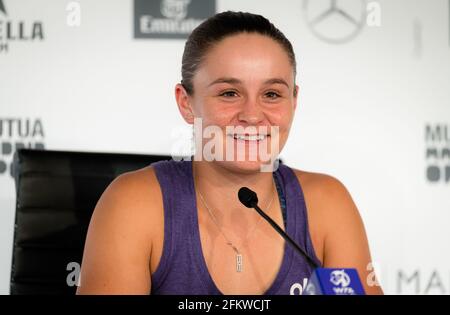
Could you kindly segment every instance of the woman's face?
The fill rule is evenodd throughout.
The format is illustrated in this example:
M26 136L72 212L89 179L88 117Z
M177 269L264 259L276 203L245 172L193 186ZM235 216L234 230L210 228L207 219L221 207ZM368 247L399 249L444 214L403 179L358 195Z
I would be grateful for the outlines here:
M286 142L295 111L297 99L293 92L299 87L294 85L294 71L287 54L281 45L269 37L254 33L242 33L224 38L210 48L193 79L193 95L186 95L181 85L176 87L177 100L181 111L186 121L193 123L191 117L201 118L202 137L201 146L197 143L197 151L203 149L203 153L213 151L216 158L222 153L223 161L215 161L227 168L245 172L257 172L268 158L260 152L266 152L275 159ZM211 150L212 138L220 139L220 144ZM211 130L221 130L220 135ZM196 141L200 138L196 129ZM272 127L278 127L278 132Z

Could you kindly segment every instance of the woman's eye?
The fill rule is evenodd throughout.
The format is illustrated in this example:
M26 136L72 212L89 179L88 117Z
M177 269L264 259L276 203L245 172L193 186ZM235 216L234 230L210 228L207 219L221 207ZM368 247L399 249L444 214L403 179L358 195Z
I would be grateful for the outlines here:
M281 96L277 93L272 91L270 92L268 92L264 95L267 97L271 99L275 99Z
M235 91L226 91L222 93L221 92L220 96L230 97L234 97L238 95L237 94Z

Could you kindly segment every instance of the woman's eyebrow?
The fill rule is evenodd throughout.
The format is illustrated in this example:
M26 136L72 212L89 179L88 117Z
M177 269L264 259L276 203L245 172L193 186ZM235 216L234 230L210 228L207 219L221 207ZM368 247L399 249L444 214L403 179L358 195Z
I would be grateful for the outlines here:
M228 77L223 77L219 78L210 83L208 86L209 87L215 84L221 83L236 84L242 84L242 81L236 78Z
M242 81L236 78L230 77L221 77L211 82L208 86L209 87L215 84L221 83L236 84L242 84ZM264 85L277 84L282 84L289 88L289 86L287 82L284 79L280 78L272 78L267 80L266 79L263 83Z
M264 82L265 85L276 84L280 84L284 85L289 88L289 86L288 84L284 79L280 78L272 78L270 79L269 79L265 81Z

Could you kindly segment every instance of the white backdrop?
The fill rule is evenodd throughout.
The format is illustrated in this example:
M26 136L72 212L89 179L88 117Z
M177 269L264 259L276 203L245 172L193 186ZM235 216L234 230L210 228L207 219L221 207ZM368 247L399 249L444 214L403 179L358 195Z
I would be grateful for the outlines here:
M385 292L391 294L450 294L450 231L447 226L450 221L450 180L443 175L436 181L427 178L427 167L436 165L443 172L450 164L450 155L440 159L426 158L427 148L450 149L450 4L448 0L357 0L337 1L342 8L354 14L378 4L381 9L381 26L370 26L364 23L355 37L340 43L329 43L319 36L340 37L355 26L339 16L333 16L312 27L306 21L330 5L330 0L290 0L272 1L250 0L224 0L215 2L217 11L232 9L263 14L282 30L292 42L298 59L299 104L290 138L281 156L286 163L297 168L334 175L346 185L359 209L366 226L373 258L379 265L378 273ZM8 170L13 154L7 149L17 141L32 146L42 142L47 149L138 153L171 153L172 131L184 124L178 113L173 94L174 86L180 79L181 57L185 39L135 39L133 33L133 0L83 0L75 1L53 0L2 0L0 4L0 190L0 293L8 294L11 260L15 204L14 184ZM81 10L81 25L75 28L68 25L66 6L71 2L79 3ZM36 23L41 23L43 38L30 39ZM28 133L24 127L28 122L31 126ZM431 131L427 136L427 125Z

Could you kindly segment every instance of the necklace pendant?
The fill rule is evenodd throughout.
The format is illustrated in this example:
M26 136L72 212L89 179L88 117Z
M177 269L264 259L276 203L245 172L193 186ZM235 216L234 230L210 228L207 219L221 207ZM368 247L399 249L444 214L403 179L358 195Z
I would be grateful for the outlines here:
M236 268L237 272L242 272L243 266L243 258L241 254L236 254Z

